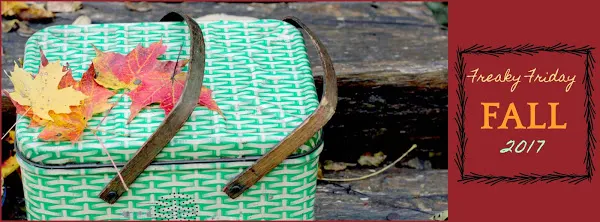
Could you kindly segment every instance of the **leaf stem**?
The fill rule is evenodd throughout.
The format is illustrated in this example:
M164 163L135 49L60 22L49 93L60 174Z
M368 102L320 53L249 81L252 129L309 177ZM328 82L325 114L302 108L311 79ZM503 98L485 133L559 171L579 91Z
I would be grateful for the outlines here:
M106 153L114 168L115 169L118 176L121 181L123 186L126 191L130 191L129 190L122 176L115 163L107 149L104 144L100 139L94 131L94 135L99 142L103 149Z
M171 77L171 81L173 82L174 81L174 77L177 73L176 72L178 65L178 64L180 57L183 47L183 43L180 47L179 53L177 58L173 73Z

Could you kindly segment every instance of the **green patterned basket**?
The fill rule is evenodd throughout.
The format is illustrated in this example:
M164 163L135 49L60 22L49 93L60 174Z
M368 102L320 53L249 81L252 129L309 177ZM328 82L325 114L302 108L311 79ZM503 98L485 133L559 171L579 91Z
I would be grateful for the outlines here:
M123 195L113 205L98 197L117 174L97 138L87 128L79 142L47 142L36 138L42 129L28 127L30 119L21 117L16 126L16 140L18 160L22 168L22 177L29 220L185 220L314 220L314 207L319 153L323 146L320 129L309 135L290 156L271 170L257 182L243 190L240 196L236 198L223 191L227 184L261 162L261 157L272 152L300 126L308 122L320 108L302 33L293 25L280 20L261 19L252 21L197 21L203 35L206 55L203 85L213 90L213 97L223 112L226 119L203 107L196 107L183 126ZM95 56L92 44L101 50L126 54L139 44L145 47L160 40L169 48L159 60L176 60L182 46L181 58L190 58L190 31L185 22L153 22L147 23L96 24L83 26L71 25L54 26L38 31L26 43L24 65L26 71L36 73L40 63L40 47L50 62L58 60L72 68L75 79L79 79ZM130 99L120 92L110 100L119 104L108 113L96 115L88 122L88 126L97 126L106 114L97 134L120 169L132 159L165 118L164 111L154 106L144 110L128 125Z

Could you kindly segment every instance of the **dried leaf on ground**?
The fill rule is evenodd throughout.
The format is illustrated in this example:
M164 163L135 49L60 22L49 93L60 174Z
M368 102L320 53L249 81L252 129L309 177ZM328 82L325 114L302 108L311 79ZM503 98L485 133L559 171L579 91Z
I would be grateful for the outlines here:
M48 112L52 111L57 114L71 112L70 106L78 106L82 100L86 98L84 94L70 87L59 89L58 86L66 72L57 60L45 66L40 67L39 73L34 77L23 69L15 66L14 70L9 77L14 86L14 92L10 93L10 97L19 104L23 106L30 106L33 114L45 120L53 120Z
M13 20L2 21L2 28L3 33L6 33L15 30L17 30L17 32L20 36L27 37L31 36L32 34L36 32L37 31L29 27L27 22L21 21L17 19L11 19Z
M15 132L14 130L10 130L8 135L5 139L5 141L6 141L10 144L14 144L15 140Z
M59 13L72 12L76 11L82 8L82 6L81 2L75 1L77 2L47 2L47 7L48 11L55 12Z
M37 31L31 28L30 28L26 22L18 21L18 28L17 32L20 36L25 37L29 37L33 35L33 34Z
M179 99L183 90L187 76L187 73L180 71L187 64L188 60L176 61L160 61L156 58L161 55L167 50L160 40L146 48L139 45L128 54L124 55L118 53L108 52L103 52L97 49L96 50L97 57L92 60L97 72L96 80L99 84L105 87L115 89L127 89L131 90L127 94L132 100L132 104L130 108L131 113L128 122L131 122L136 115L140 112L142 108L153 103L160 103L160 107L164 110L167 116ZM198 104L206 107L223 115L216 103L212 98L212 91L206 87L202 87Z
M2 1L1 4L2 12L2 16L13 16L24 10L28 9L30 7L24 2L6 1Z
M125 2L125 7L130 10L133 11L144 12L149 11L152 9L151 5L147 2Z
M2 32L5 33L9 32L13 30L18 29L18 21L17 19L14 19L10 20L3 20L2 23Z
M369 153L367 153L363 155L359 158L358 163L362 166L373 166L377 167L378 166L384 161L387 156L382 152L375 153L377 154L372 155Z
M355 166L358 164L350 163L336 162L329 160L325 160L327 161L324 161L323 169L333 171L339 171L344 170L348 167L350 166L351 167Z
M52 19L56 16L50 11L46 10L42 4L30 4L28 8L17 13L17 17L22 21L30 21L47 20Z
M83 16L85 15L81 16L80 16L77 18L75 20L72 24L73 25L87 25L91 24L91 19L87 16Z
M323 172L322 170L322 166L319 162L318 166L319 165L317 173L317 179L319 179L319 180L324 178Z
M15 156L13 155L3 162L2 165L1 170L3 180L5 178L19 168L19 165L17 161Z

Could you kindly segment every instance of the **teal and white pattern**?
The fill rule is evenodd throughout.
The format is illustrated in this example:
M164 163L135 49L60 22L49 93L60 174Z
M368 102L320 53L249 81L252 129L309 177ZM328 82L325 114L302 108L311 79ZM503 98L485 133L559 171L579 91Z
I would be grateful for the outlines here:
M18 161L22 169L22 177L28 217L29 220L190 220L313 220L318 164L318 154L322 151L321 147L303 157L286 160L238 198L230 199L222 190L228 181L250 166L253 162L231 162L161 165L150 166L137 179L126 193L112 206L98 197L101 190L116 174L114 168L110 167L85 169L45 169L33 166L18 157Z
M203 107L198 107L185 125L156 160L176 160L230 158L262 155L287 135L316 109L318 102L312 73L301 33L293 26L278 20L258 20L250 22L221 21L217 22L199 22L206 41L206 65L204 85L213 90L213 97L225 115L226 119ZM73 70L73 74L76 80L86 71L95 55L92 44L101 50L126 54L140 44L145 47L162 40L168 51L159 59L176 60L182 47L181 58L189 58L189 36L187 24L169 23L102 24L85 26L55 26L41 30L33 35L26 44L24 69L35 74L40 64L39 47L43 49L49 61L59 60L64 64L68 63ZM143 110L130 124L126 124L131 100L126 96L118 94L109 101L119 103L108 115L99 128L99 136L116 162L126 162L156 129L164 118L164 111L155 105ZM17 125L17 141L22 152L34 162L49 164L88 163L109 163L108 158L90 129L94 129L103 118L103 114L97 114L88 123L88 128L80 141L74 144L69 142L49 143L36 138L41 129L28 128L29 118L22 118ZM312 148L308 143L297 152L306 152ZM320 139L316 134L313 140Z
M236 161L218 162L219 159L254 157L263 155L292 131L318 107L316 90L302 35L295 27L278 20L198 22L203 32L206 43L206 65L204 85L213 90L213 97L227 118L202 107L197 107L184 126L158 156L156 162L203 160L216 162L152 165L132 184L129 191L112 206L98 198L99 191L116 175L114 168L108 167L72 169L50 169L53 165L104 164L110 163L108 156L90 129L94 129L107 114L97 133L116 163L126 163L163 121L165 112L156 105L143 110L130 124L126 124L131 100L121 91L109 101L119 103L110 113L95 115L88 123L88 127L79 142L46 142L36 138L42 129L28 127L30 120L22 117L16 126L17 144L25 159L20 158L29 220L69 219L90 220L141 220L184 219L207 220L215 219L260 220L288 219L299 220L312 220L318 155L322 148L320 131L294 153L302 157L287 160L240 197L233 200L221 191L227 182L250 165L251 161ZM157 23L103 24L80 26L55 26L38 31L28 40L25 50L24 68L29 72L36 73L40 64L40 47L50 61L60 60L63 65L68 63L76 80L86 71L95 55L92 44L101 50L126 54L140 44L145 47L160 40L169 48L159 60L177 60L182 46L181 58L189 58L189 31L185 23Z

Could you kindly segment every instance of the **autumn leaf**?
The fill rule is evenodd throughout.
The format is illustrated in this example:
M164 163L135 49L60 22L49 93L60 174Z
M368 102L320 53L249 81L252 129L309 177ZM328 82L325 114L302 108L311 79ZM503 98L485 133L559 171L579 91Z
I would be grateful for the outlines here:
M38 138L48 141L59 141L68 140L72 142L78 141L87 125L87 122L94 114L103 112L111 108L113 105L108 103L108 99L114 95L115 93L101 86L94 80L95 70L93 64L91 64L87 71L83 74L82 79L73 87L87 96L83 101L81 105L76 107L71 106L71 112L67 114L57 114L53 112L49 115L53 118L53 122L47 122L43 131L39 134Z
M19 165L17 161L15 156L13 155L3 162L2 165L1 170L3 180L5 178L19 168Z
M338 171L345 170L348 166L352 167L356 166L356 164L350 163L339 162L335 162L330 160L325 160L324 162L323 169L331 171Z
M364 155L360 156L359 160L357 162L362 166L373 166L377 167L378 166L385 160L387 156L382 152L379 152L372 155L369 153L365 153Z
M48 121L45 126L42 132L38 136L38 138L48 141L63 141L68 140L72 142L78 141L84 130L87 124L87 121L83 113L84 109L80 106L73 106L70 113L64 114L66 113L57 114L53 112L53 111L49 113L53 121Z
M72 88L71 86L59 89L58 86L63 77L69 72L64 72L60 62L56 61L40 68L39 73L34 77L29 73L15 65L14 70L9 77L14 87L15 91L10 93L10 97L19 104L25 106L30 106L33 114L43 119L52 120L49 114L52 111L57 114L64 113L71 113L70 106L78 106L82 100L86 98L84 94Z
M4 16L13 16L24 10L28 9L29 7L26 3L22 2L7 1L3 1L1 2L2 14Z
M4 89L4 93L9 96L8 97L16 108L16 113L20 115L28 117L31 119L29 127L31 128L34 127L38 127L44 125L45 125L48 120L41 119L41 118L34 115L31 111L30 107L28 106L23 106L21 105L10 97L10 93Z
M145 75L141 76L141 83L139 87L128 93L132 101L130 109L131 113L128 122L131 122L135 116L139 113L142 108L153 103L160 103L160 107L165 111L165 115L168 115L179 100L184 88L187 75L186 73L180 71L181 67L179 65L175 71L176 62L169 61L163 67L158 67L152 72ZM216 103L212 98L212 91L206 87L202 87L198 103L199 104L217 112L222 115L221 111L218 107ZM173 76L173 69L177 74Z
M5 139L5 141L9 143L10 144L14 144L15 140L15 132L14 130L10 130L8 135Z
M70 90L79 93L83 100L69 105L69 113L60 113L55 110L48 111L49 119L42 118L32 111L31 104L23 105L18 101L14 99L14 95L20 96L21 93L7 93L15 106L18 114L31 118L30 127L45 126L38 138L48 141L63 141L67 140L73 142L78 141L87 125L87 121L96 113L104 112L112 106L108 101L115 93L101 86L94 80L95 70L92 63L88 69L82 76L81 81L75 81L72 75L72 71L67 64L61 68L59 62L50 63L40 48L40 74L34 77L31 73L20 71L17 74L28 81L33 82L44 75L48 76L52 74L51 78L43 79L44 83L52 83L53 87L46 87L55 91ZM17 92L17 87L24 87L15 85L15 92ZM16 80L21 80L13 75L11 81L15 77ZM56 80L60 77L60 81L56 85ZM29 86L25 91L32 91ZM32 84L30 83L25 84L26 87ZM52 73L62 73L62 76L59 74ZM15 66L15 70L19 66Z
M45 9L43 4L30 4L27 9L21 10L21 11L17 13L17 17L22 21L28 21L45 20L49 20L54 18L56 16L52 12Z
M105 52L96 49L97 56L93 61L97 71L96 80L100 85L114 89L129 89L128 94L132 100L132 104L130 108L131 113L128 122L131 122L133 119L144 107L154 103L160 103L160 107L164 110L167 116L178 101L184 88L187 74L180 70L187 64L188 60L175 62L171 61L160 61L156 58L166 52L166 46L162 46L162 41L150 45L147 49L139 45L127 55L122 55L117 53ZM198 104L206 107L223 115L216 103L212 98L212 91L206 87L202 87Z
M87 96L84 100L82 104L83 108L82 113L86 120L89 120L94 114L103 112L111 108L113 105L108 103L108 99L114 95L115 93L101 86L95 81L94 76L96 71L93 64L93 62L88 69L83 75L81 79L74 88Z
M163 54L166 50L166 46L162 45L162 41L152 44L147 49L139 45L127 55L111 52L102 52L94 46L96 53L96 57L92 60L97 71L96 80L99 84L105 87L115 89L128 89L133 90L141 83L140 76L144 75L150 72L160 63L157 57Z
M14 19L10 20L3 20L2 23L2 32L5 33L9 32L15 29L18 29L19 25L18 24L19 20L17 19Z
M77 83L74 79L72 75L72 71L69 67L69 66L68 62L67 65L63 66L62 72L66 72L64 76L62 77L60 83L59 81L58 88L60 89L75 85ZM43 67L47 66L49 62L48 61L42 49L40 47L40 63L41 67Z
M36 4L34 3L28 4L24 2L2 1L1 7L2 9L2 16L10 16L8 17L14 16L18 17L20 21L40 20L44 20L51 19L55 17L54 13L45 9L43 4Z
M15 107L17 114L29 117L31 119L29 127L38 127L46 125L49 120L46 120L34 115L31 111L29 106L23 106L21 105L10 97L10 93L4 89L4 92L9 98ZM67 65L63 67L63 72L67 72L62 78L58 85L58 88L61 89L66 87L73 86L77 83L74 79L72 75L72 70L68 66L68 62ZM41 67L45 66L49 63L42 50L40 48L40 53ZM31 77L34 78L34 76ZM28 111L30 112L25 112Z

